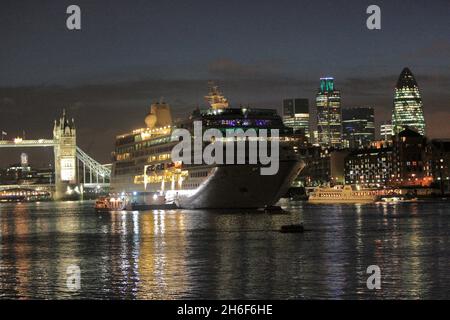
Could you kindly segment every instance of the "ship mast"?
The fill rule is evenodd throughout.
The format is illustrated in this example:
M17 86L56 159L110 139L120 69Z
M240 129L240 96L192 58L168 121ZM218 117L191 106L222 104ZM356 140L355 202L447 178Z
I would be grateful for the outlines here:
M228 108L229 104L227 99L223 96L219 89L217 85L213 84L215 83L211 81L208 82L209 89L209 93L205 98L206 102L210 105L212 109L221 109Z

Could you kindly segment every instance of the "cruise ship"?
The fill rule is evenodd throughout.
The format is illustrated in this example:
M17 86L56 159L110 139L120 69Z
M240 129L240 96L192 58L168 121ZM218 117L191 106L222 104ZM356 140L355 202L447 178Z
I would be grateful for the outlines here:
M194 110L188 119L173 122L169 105L163 102L152 103L150 112L145 119L146 127L116 137L111 182L112 197L126 197L128 202L142 208L149 206L171 204L181 208L195 209L208 208L262 208L274 205L286 192L304 165L295 150L291 130L283 125L281 118L275 110L244 107L233 108L229 106L228 102L216 86L211 86L209 94L205 97L209 106L203 110L198 108ZM200 163L192 164L171 160L171 151L180 141L172 141L172 131L180 127L194 133L194 122L201 122L203 130L213 128L225 133L230 130L253 128L257 131L261 129L279 129L279 137L269 137L265 140L279 139L279 167L277 173L272 175L262 175L261 170L265 165L248 161L248 150L255 145L245 139L245 163L234 161L230 164L206 163L203 159ZM212 142L202 142L202 149ZM224 147L224 158L228 149ZM237 139L232 142L237 145Z

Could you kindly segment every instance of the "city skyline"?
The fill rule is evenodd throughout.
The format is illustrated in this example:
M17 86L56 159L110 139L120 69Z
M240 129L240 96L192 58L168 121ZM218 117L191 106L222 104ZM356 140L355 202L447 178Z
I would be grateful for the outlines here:
M407 5L400 1L378 1L382 11L382 30L370 31L365 27L367 2L349 1L344 4L331 1L327 4L332 10L322 10L322 5L290 0L279 6L264 0L256 8L250 4L240 4L237 12L233 3L201 2L178 5L155 1L152 5L136 0L133 6L116 3L78 1L82 11L82 31L69 32L65 26L67 0L56 4L27 2L27 11L11 0L2 4L0 33L6 49L0 53L1 72L0 77L0 129L12 136L25 134L30 138L51 137L51 124L64 107L76 120L80 146L103 162L109 162L115 135L143 126L142 117L146 114L151 103L163 97L171 106L176 118L184 115L203 102L208 80L213 79L219 84L232 105L247 104L257 107L276 108L281 115L281 100L286 97L304 97L314 102L318 78L328 76L336 77L342 94L342 106L374 106L377 129L382 122L391 120L393 91L400 71L406 66L410 67L420 84L429 137L450 137L450 128L445 124L450 115L447 105L450 100L450 72L448 62L450 28L447 23L450 4L445 1L416 1ZM29 159L45 163L44 151L31 151ZM232 18L230 23L218 25L212 22L218 14ZM19 155L8 150L4 162L9 163ZM429 21L434 23L413 24L409 21ZM339 24L334 33L326 31ZM315 23L319 18L323 22L319 27ZM155 25L162 29L154 32ZM179 46L188 49L179 51Z
M340 126L343 127L343 114L344 110L354 109L356 107L341 104L341 90L336 90L334 82L335 81L334 77L323 77L318 80L320 80L320 84L318 93L316 93L316 99L315 103L317 103L317 97L321 95L321 92L335 92L339 95L338 100L339 109L341 109L340 116L341 117ZM32 155L32 157L36 159L35 164L40 163L36 166L43 168L47 166L47 162L51 165L52 154L43 154L43 151L29 150L28 153ZM408 75L411 74L412 80L417 86L417 82L408 67L404 67L397 80L393 96L393 100L391 114L393 118L395 107L395 103L400 81L404 83L405 71ZM311 134L318 129L319 120L317 110L317 105L313 106L309 106L309 125L311 129ZM14 151L9 151L9 155L0 160L0 165L4 166L14 164L18 154L22 154L23 148L22 151L18 150ZM375 137L382 139L380 130L382 125L388 122L392 119L381 121L376 117L377 111L375 107L375 122L377 124L375 127ZM282 117L284 113L284 103L289 100L304 100L308 101L309 99L301 98L294 99L291 98L282 100L284 102L275 107ZM26 132L23 129L21 133L13 137L10 133L5 139L12 139L16 137L20 137L25 136ZM66 109L73 110L73 108L69 106L68 108L61 108L62 112L65 113ZM341 131L341 137L344 137L344 128ZM104 160L104 155L99 154L99 158ZM183 114L178 114L175 109L175 115L179 116L183 116ZM185 115L192 110L187 109L184 114ZM205 105L197 102L196 106ZM122 133L124 132L117 132L114 137ZM140 125L135 128L144 126L144 122ZM443 136L436 136L439 138L448 138ZM361 108L369 108L374 109L371 107L358 107ZM212 83L209 80L205 87L206 89L208 83ZM4 133L8 133L0 128ZM142 119L142 115L138 118ZM433 138L435 136L427 136ZM420 108L423 108L422 103ZM97 152L91 151L95 154ZM251 106L253 105L249 104L247 105ZM2 140L4 137L2 134ZM346 147L343 144L342 147ZM146 108L148 111L149 107Z

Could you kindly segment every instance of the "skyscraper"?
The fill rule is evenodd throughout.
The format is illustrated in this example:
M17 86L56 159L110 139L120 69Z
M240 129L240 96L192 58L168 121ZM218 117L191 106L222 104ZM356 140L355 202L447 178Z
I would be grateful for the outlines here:
M380 126L380 134L381 140L386 141L392 140L391 139L394 134L393 127L393 126L391 123L382 123Z
M374 115L374 109L370 107L358 107L354 108L346 108L342 109L343 142L344 146L353 149L357 149L369 145L375 138Z
M320 78L320 87L316 96L317 118L319 146L339 148L342 146L342 128L341 105L340 91L335 90L333 77Z
M397 134L405 129L406 127L416 131L420 134L425 136L425 124L422 101L418 85L412 73L408 68L404 68L400 75L395 89L394 104L394 108L392 118L392 124L394 128L394 134Z
M310 137L310 132L309 123L310 119L309 110L309 103L308 99L302 99L299 98L295 99L283 99L283 121L286 126L294 129L295 131L300 130L305 136L309 141Z

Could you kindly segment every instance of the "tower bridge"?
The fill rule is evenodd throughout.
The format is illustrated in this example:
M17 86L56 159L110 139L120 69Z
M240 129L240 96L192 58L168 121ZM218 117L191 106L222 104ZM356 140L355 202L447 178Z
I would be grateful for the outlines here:
M74 191L86 188L99 188L109 186L111 170L107 165L102 165L77 146L76 141L76 130L74 120L69 120L64 110L62 117L59 120L54 122L53 135L53 139L22 140L20 137L13 140L4 140L0 141L0 148L17 148L40 147L51 147L54 151L54 167L55 171L54 192L54 198L58 200L63 198ZM0 189L5 189L9 186L0 186ZM27 185L28 188L34 185ZM52 184L47 186L51 188Z

